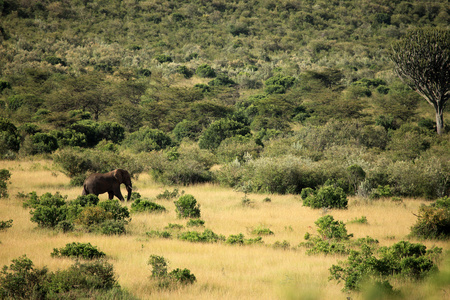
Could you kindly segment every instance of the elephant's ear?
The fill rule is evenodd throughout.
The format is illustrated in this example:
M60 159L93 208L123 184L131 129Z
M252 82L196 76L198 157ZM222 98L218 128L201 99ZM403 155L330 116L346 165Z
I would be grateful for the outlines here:
M113 176L121 183L123 183L123 170L119 169L117 169L113 171Z

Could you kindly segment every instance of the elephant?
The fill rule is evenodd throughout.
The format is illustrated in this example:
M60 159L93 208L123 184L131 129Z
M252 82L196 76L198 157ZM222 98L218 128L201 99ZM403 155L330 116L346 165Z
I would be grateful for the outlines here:
M88 178L84 181L82 195L86 195L91 194L97 195L108 192L110 201L115 195L120 201L125 201L120 190L120 186L122 183L125 184L128 193L127 200L128 202L131 198L132 188L131 177L128 171L121 169L117 169L107 173L94 173L88 176Z

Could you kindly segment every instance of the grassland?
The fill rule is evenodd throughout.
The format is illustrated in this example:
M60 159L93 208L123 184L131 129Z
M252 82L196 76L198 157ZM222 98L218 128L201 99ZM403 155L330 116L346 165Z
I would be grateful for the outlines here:
M264 245L240 246L231 246L224 243L210 244L196 244L173 239L147 238L146 231L161 230L170 223L186 225L186 221L177 219L173 202L166 200L153 200L169 209L165 214L133 214L126 236L105 236L82 233L72 233L64 234L38 228L30 220L29 210L23 208L18 193L36 191L38 195L48 192L59 192L72 200L81 193L81 189L69 186L69 179L57 170L49 160L24 160L19 161L0 161L0 169L7 168L12 175L8 188L9 198L0 200L0 220L13 219L13 227L0 233L0 266L9 265L11 260L25 254L39 267L47 266L51 270L65 269L74 262L69 259L57 259L50 256L52 250L71 242L89 242L107 254L109 262L113 263L120 285L141 299L345 299L348 295L353 299L361 299L359 294L346 295L341 290L342 286L328 280L329 268L344 256L306 255L304 249L281 250L270 247L277 241L287 241L293 249L302 241L306 232L315 233L314 221L323 215L323 211L303 207L299 195L274 195L252 194L246 196L254 202L249 206L242 206L243 194L217 185L209 184L178 188L194 196L201 205L201 213L206 227L219 234L226 235L242 233L248 238L254 238L250 231L259 225L270 228L275 234L263 237ZM369 224L348 224L347 228L356 238L370 236L379 240L381 245L390 245L406 238L416 219L415 215L423 199L405 199L400 203L388 200L371 202L356 198L350 198L348 209L327 211L336 219L346 222L366 215ZM156 289L149 278L151 271L146 262L151 254L162 255L169 263L169 268L187 268L197 277L197 282L191 286L166 290ZM418 284L407 282L394 281L395 288L401 289L407 299L441 299L449 296L450 290L436 290L430 282ZM142 174L134 182L135 190L144 197L153 198L166 189L174 189L154 183L148 174ZM450 241L420 241L429 247L438 246L450 251ZM440 267L443 273L448 269L442 261ZM107 198L105 194L100 196L101 201ZM271 198L270 202L262 201L267 197ZM130 207L131 202L123 204Z

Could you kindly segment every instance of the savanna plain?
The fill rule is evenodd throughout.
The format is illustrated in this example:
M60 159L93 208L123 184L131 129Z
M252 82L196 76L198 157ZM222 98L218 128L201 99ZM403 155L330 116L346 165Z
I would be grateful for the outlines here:
M345 223L348 231L356 238L369 236L378 240L382 246L388 246L402 240L422 243L429 247L442 247L444 254L438 265L441 272L450 272L449 256L444 253L450 249L450 241L419 241L406 237L417 218L415 214L425 199L413 199L368 201L357 197L350 197L348 209L323 211L302 206L300 195L252 194L245 195L251 200L250 205L243 205L244 193L212 184L205 184L176 188L194 196L200 205L201 217L205 222L204 227L224 236L242 233L247 238L255 238L252 229L259 227L269 228L275 234L263 236L263 244L236 246L223 243L192 243L175 239L150 238L146 233L152 230L161 230L170 223L186 226L187 220L177 218L173 200L157 200L156 196L165 190L174 188L155 183L147 173L140 174L133 182L135 192L167 208L166 213L133 213L125 235L109 236L84 233L58 233L52 230L38 228L30 219L29 209L23 208L19 193L28 193L34 191L39 195L58 192L72 200L81 194L81 188L69 186L69 178L59 171L50 160L18 160L14 161L0 161L0 168L8 169L12 175L8 183L9 198L0 199L0 220L13 219L13 227L0 232L0 266L9 265L13 259L25 254L31 259L36 267L46 266L52 271L64 269L73 264L73 260L66 258L52 258L50 254L54 248L60 248L71 242L89 242L107 255L107 260L113 265L119 284L139 299L350 299L364 299L363 294L342 292L343 285L328 280L330 266L347 257L336 255L307 255L305 249L296 246L303 241L306 232L315 233L316 229L314 222L326 213ZM151 254L162 256L169 262L169 268L188 268L197 279L194 284L175 288L159 289L152 283L150 267L147 263ZM394 288L399 288L407 299L450 299L450 288L435 287L431 278L419 283L400 281L393 281ZM346 222L366 216L367 224ZM278 242L287 242L290 246L285 248L273 247ZM101 201L107 199L107 193L99 196ZM131 206L131 202L125 202L121 205Z

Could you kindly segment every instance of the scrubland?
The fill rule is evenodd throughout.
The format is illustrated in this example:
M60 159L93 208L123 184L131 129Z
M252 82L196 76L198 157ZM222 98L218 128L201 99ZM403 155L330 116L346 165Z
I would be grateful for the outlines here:
M361 216L367 216L368 224L348 223L347 228L349 233L353 233L355 238L369 236L379 240L380 244L388 246L406 238L416 219L415 215L420 205L426 201L422 199L403 199L402 203L388 200L370 201L354 197L350 198L347 210L315 210L303 206L299 195L287 195L247 194L252 204L242 205L243 193L212 184L204 184L178 188L188 194L194 195L201 207L201 217L205 222L205 227L225 236L241 233L248 237L256 237L250 232L256 227L261 226L270 229L275 234L263 236L263 244L240 246L228 245L224 243L192 243L174 239L149 238L145 233L151 230L161 230L170 223L186 226L186 220L177 218L172 200L156 200L156 196L168 187L155 183L148 174L140 174L133 183L136 192L167 208L167 213L133 213L125 235L109 236L84 233L58 233L52 230L39 228L31 222L29 210L22 207L22 200L17 194L34 191L38 194L58 192L72 200L81 193L80 187L69 187L69 179L57 170L50 160L24 160L19 161L1 161L1 167L9 170L12 175L8 186L9 198L0 200L0 220L13 219L13 226L7 230L0 232L0 265L9 265L11 260L25 254L39 267L47 266L51 270L61 270L73 264L72 259L52 258L50 254L54 248L62 247L71 242L89 242L107 254L107 260L112 263L120 285L140 299L340 299L347 297L360 300L361 295L357 293L347 294L341 291L342 285L328 280L330 267L346 257L338 255L305 255L305 249L296 247L303 240L306 232L315 233L314 221L326 213L345 223ZM169 289L157 289L150 279L151 270L147 263L151 254L163 256L169 263L170 268L188 268L198 279L193 285ZM394 280L394 287L400 289L408 299L437 299L448 296L449 290L434 290L432 284L426 280L420 284ZM419 241L428 247L437 246L449 251L450 241ZM273 243L287 241L291 246L287 249L273 248ZM439 264L442 273L448 270L449 266L443 259ZM100 195L100 200L107 200L107 195ZM270 202L262 201L269 196ZM130 207L130 202L122 204Z

